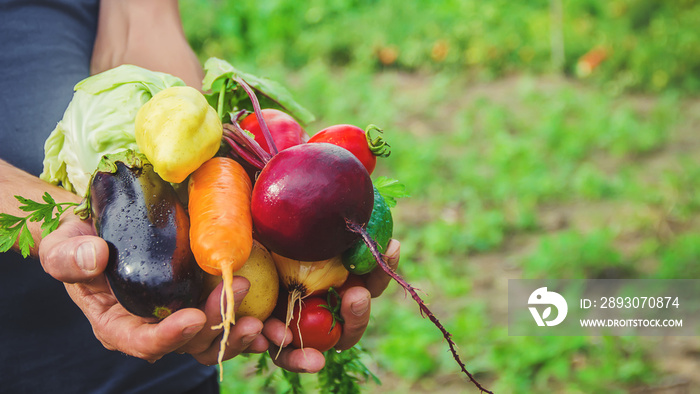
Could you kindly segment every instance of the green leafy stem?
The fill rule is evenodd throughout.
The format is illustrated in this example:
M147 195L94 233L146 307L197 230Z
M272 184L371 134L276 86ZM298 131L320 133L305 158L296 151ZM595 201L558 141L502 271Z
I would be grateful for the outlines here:
M362 356L369 353L357 343L355 346L342 352L332 349L323 353L326 359L325 367L317 373L318 387L318 392L327 393L352 394L361 394L363 383L371 381L378 385L382 385L380 379L363 363ZM265 376L263 388L268 390L273 388L273 380L280 379L288 386L286 393L297 394L307 392L298 373L290 372L280 368L274 370L270 369L271 356L267 352L261 354L257 362L256 369L258 375ZM281 376L276 372L281 370Z

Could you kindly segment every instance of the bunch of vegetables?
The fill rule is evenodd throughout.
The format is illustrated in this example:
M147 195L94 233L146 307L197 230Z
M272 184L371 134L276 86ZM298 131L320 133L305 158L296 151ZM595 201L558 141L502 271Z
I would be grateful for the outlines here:
M205 65L204 94L173 77L125 65L81 82L62 122L47 141L44 178L85 196L83 203L74 211L83 218L92 217L97 234L106 240L111 252L106 274L116 298L128 311L139 316L163 319L179 308L196 307L220 280L224 282L221 300L222 323L213 329L223 329L219 359L221 365L231 326L239 316L252 315L264 321L276 311L293 333L292 346L327 351L336 345L342 333L338 293L362 280L360 276L380 267L410 293L424 314L440 329L461 369L480 390L485 391L468 372L459 357L450 335L426 306L413 287L387 265L382 255L394 231L390 207L403 193L392 193L398 184L385 178L370 179L378 157L388 156L389 148L378 127L371 125L365 130L352 125L334 125L309 137L301 125L314 120L312 115L292 99L288 92L275 83L242 72L220 59L210 59ZM28 220L43 220L46 233L56 228L59 215L67 209L46 195L45 205L18 198L30 215L25 218L0 215L0 248L8 249L19 236L21 249L28 250L30 241L20 235ZM231 285L234 275L247 276L252 288L235 315ZM108 106L113 113L99 121L92 118L90 108ZM128 89L145 87L148 94L127 97ZM83 97L82 89L94 96ZM112 117L121 121L110 125Z

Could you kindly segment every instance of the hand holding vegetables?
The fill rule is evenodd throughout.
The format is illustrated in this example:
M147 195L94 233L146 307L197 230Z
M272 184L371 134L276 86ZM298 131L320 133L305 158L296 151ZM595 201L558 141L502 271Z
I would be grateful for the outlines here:
M63 282L69 295L90 321L96 337L108 349L115 350L153 362L170 352L188 352L202 364L211 365L217 362L220 330L215 331L208 328L221 322L218 305L221 288L217 288L210 296L202 309L190 308L180 310L154 325L150 319L134 316L124 309L113 296L103 272L107 265L108 249L105 241L96 236L89 222L83 222L73 215L67 215L58 229L43 239L40 245L41 263L48 274ZM259 334L263 325L258 319L245 318L232 328L225 360L245 351L258 353L267 350L267 341ZM235 278L232 287L238 305L242 301L249 284L244 278Z
M43 239L40 245L41 263L48 274L65 283L66 290L91 323L96 336L106 348L148 360L154 361L173 351L190 353L202 364L210 365L217 363L220 330L209 330L213 326L221 323L219 304L222 285L218 286L208 297L201 310L192 308L180 310L157 324L153 324L146 319L131 315L117 301L112 294L103 273L108 261L107 244L100 238L95 236L92 226L73 215L67 215L58 229ZM366 329L370 314L368 296L377 297L386 287L390 278L377 269L366 277L367 288L354 287L343 296L341 314L345 321L343 334L336 347L340 349L350 348L358 342ZM229 359L243 352L259 353L268 349L268 338L272 345L270 352L274 355L286 334L285 346L291 342L291 334L282 322L273 318L267 320L261 335L262 322L251 317L242 317L232 327L224 359ZM322 353L310 348L303 350L286 347L274 361L279 367L296 372L318 372L325 363ZM246 293L248 282L239 277L234 277L232 289L235 297L235 305L240 305ZM398 242L393 241L387 251L390 265L395 267L398 262Z

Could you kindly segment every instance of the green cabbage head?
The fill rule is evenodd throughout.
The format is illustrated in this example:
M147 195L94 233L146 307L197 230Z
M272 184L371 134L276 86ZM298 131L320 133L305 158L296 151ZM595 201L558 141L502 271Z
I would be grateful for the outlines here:
M45 154L41 179L60 186L81 196L85 196L92 176L102 156L128 149L138 150L134 135L134 120L139 109L155 94L168 87L185 85L183 81L171 75L152 71L132 65L123 65L89 77L76 84L74 95L61 120L45 142Z

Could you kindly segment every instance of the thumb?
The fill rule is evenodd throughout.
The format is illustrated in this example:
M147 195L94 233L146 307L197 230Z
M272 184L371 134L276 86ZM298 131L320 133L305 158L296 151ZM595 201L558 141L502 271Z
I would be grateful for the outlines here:
M83 226L89 226L89 224L76 221L65 223L41 241L39 251L40 260L43 268L48 274L60 281L68 283L87 282L103 273L108 261L109 251L107 243L97 236L87 235Z

